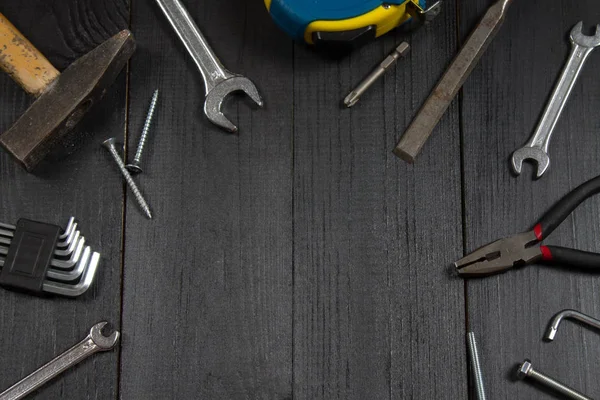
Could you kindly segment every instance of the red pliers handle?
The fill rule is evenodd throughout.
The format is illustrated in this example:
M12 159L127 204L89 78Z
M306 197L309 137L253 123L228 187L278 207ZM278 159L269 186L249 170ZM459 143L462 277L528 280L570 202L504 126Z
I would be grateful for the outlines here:
M600 254L556 246L535 246L545 239L584 201L590 197L600 193L600 176L585 182L565 196L548 211L534 227L532 231L519 234L493 242L473 252L455 263L458 273L462 276L483 276L502 272L516 266L524 265L539 261L549 264L558 264L585 269L600 269Z
M599 193L600 193L600 177L596 177L584 183L566 195L545 214L534 228L534 232L540 243L543 240L551 234L577 207L587 199ZM560 264L567 264L575 267L584 268L600 268L600 254L562 247L556 246L541 246L543 259L545 261Z

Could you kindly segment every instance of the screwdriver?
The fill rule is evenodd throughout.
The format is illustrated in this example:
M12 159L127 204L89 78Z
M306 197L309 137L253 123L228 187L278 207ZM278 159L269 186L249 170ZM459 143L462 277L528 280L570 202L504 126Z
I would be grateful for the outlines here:
M454 98L501 27L508 8L513 0L497 0L489 9L466 41L462 48L407 130L394 150L395 155L412 164L418 154Z
M356 87L344 100L344 104L349 108L355 105L363 94L390 68L395 65L399 58L404 56L409 52L410 48L409 43L403 42L385 59L381 62L379 66Z

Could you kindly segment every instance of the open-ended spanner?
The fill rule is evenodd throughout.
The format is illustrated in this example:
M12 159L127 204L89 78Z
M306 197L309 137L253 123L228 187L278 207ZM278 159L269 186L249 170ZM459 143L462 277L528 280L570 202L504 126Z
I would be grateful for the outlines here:
M205 83L206 95L204 111L209 120L216 125L232 133L237 132L237 127L225 117L221 110L222 105L225 99L230 93L238 91L245 92L258 106L263 107L263 101L254 83L246 77L232 73L223 66L180 0L156 0L200 70Z
M588 36L583 33L583 22L579 22L571 31L570 38L572 49L568 61L563 70L560 78L532 137L523 147L515 151L512 156L512 167L517 176L521 173L523 161L529 159L537 161L537 178L541 177L548 169L550 161L548 153L550 139L574 86L587 59L595 47L600 46L600 25L596 26L595 36Z
M16 400L21 399L71 367L77 364L93 354L102 351L107 351L113 348L119 339L120 334L117 330L108 336L104 336L102 332L103 328L107 325L107 322L100 322L92 327L88 336L82 341L57 357L0 394L0 400Z

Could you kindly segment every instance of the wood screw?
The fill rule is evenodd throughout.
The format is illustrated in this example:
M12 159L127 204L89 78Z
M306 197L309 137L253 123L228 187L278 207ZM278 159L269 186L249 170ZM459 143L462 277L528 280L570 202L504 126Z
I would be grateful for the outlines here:
M129 187L133 193L138 203L148 218L152 220L152 215L150 209L148 205L134 181L132 177L129 173L123 161L119 155L117 151L115 146L116 140L115 138L110 138L103 142L103 145L109 152L118 166L126 181Z
M144 148L146 144L149 131L152 124L152 121L158 99L159 91L160 90L156 89L153 95L139 142L135 156L132 162L125 167L132 173L136 174L142 172L141 165L141 160Z

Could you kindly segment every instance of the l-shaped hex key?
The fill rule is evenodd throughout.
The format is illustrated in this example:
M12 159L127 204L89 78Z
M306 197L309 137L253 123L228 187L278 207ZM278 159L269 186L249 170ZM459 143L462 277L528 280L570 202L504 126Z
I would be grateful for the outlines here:
M551 321L547 332L545 336L546 340L550 341L554 340L559 326L563 319L573 319L595 328L600 329L600 320L591 317L575 310L568 309L560 312L553 317Z

